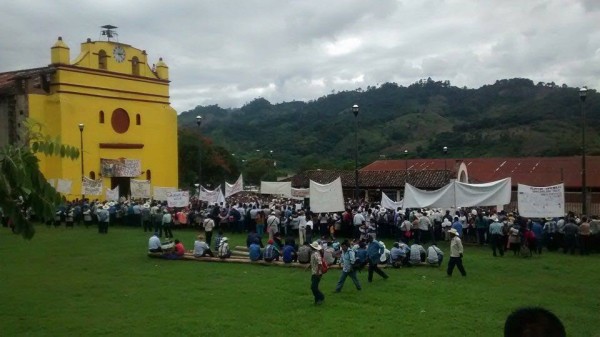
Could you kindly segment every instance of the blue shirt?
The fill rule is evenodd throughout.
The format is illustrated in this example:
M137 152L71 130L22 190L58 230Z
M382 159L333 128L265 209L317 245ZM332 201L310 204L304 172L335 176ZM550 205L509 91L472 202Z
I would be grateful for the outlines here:
M452 228L454 228L458 233L460 238L461 236L462 238L462 223L459 221L457 221L452 224Z
M367 250L367 254L369 258L371 261L371 263L376 264L380 262L379 260L380 256L383 252L383 249L378 242L374 240L370 243L369 244Z
M351 249L347 249L346 252L342 252L341 259L341 263L343 272L350 272L355 261L355 253Z
M531 230L532 230L536 237L537 238L542 238L543 228L541 224L537 222L533 222Z
M367 260L367 250L363 248L358 248L355 254L356 261L357 260L362 262L366 262Z
M283 247L282 254L283 262L286 263L291 263L293 260L294 247L293 247L290 245L286 245Z
M261 249L259 245L254 243L251 243L249 247L249 257L251 261L257 261L261 259Z

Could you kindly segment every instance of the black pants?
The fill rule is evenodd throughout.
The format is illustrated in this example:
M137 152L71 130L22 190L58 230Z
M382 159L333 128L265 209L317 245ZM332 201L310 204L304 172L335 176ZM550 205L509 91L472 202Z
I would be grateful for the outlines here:
M368 282L372 282L373 276L373 272L377 273L379 275L385 279L389 278L388 277L378 266L377 263L374 263L370 261L369 263L368 276Z
M321 280L322 275L314 275L314 273L311 277L311 290L313 294L314 298L315 304L323 301L325 298L324 294L319 290L319 284Z
M453 272L455 265L463 276L466 276L466 272L463 265L461 257L450 257L448 265L447 274L449 276L451 276Z
M209 247L213 244L212 241L212 230L210 231L205 231L206 241L206 242L209 246Z
M162 226L164 226L164 231L166 239L167 238L173 238L173 235L171 230L172 224L173 223L166 223Z
M497 249L499 252L500 256L504 256L504 246L503 248L504 243L503 236L499 234L492 234L491 237L491 245L493 252L493 256L497 256Z
M98 223L99 229L99 233L107 234L108 232L109 222L102 222L102 221Z

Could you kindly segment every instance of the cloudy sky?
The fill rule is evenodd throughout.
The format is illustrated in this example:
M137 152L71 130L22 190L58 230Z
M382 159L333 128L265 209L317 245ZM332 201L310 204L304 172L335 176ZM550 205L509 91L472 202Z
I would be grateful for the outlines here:
M600 1L596 0L371 0L211 0L101 0L12 1L0 0L0 72L44 66L50 62L50 48L60 35L71 48L71 58L76 57L80 44L89 37L98 41L101 24L118 25L119 41L148 51L150 63L163 58L170 68L172 105L179 113L201 105L217 104L222 107L239 107L257 97L263 97L274 103L295 100L311 100L335 91L350 90L392 82L407 85L428 77L438 80L449 80L453 85L474 88L493 83L498 79L521 77L543 82L600 88Z

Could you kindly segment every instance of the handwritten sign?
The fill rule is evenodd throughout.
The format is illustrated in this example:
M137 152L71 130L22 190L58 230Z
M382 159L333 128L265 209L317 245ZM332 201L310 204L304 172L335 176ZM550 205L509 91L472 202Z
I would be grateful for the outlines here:
M168 192L167 195L167 203L169 207L187 207L189 204L189 192L187 191L178 191L176 192Z
M526 185L518 184L518 208L520 215L527 217L560 217L565 215L565 207L564 184L560 184L546 187L535 187Z
M130 187L131 197L134 198L150 198L151 196L151 191L150 181L146 180L139 180L131 179L130 183Z
M123 158L115 159L107 159L101 158L100 161L101 173L103 177L138 177L141 173L141 161L136 159L127 159Z
M102 179L94 180L84 177L82 183L82 194L87 195L101 195L103 190L103 181Z

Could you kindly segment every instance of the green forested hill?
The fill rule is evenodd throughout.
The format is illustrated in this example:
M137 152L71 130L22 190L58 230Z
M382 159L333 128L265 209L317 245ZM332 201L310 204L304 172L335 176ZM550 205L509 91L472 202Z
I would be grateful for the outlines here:
M536 83L527 79L507 79L476 89L459 88L443 82L426 79L405 87L390 82L376 87L334 93L309 102L289 102L273 104L262 98L258 98L239 109L223 109L217 106L198 107L179 115L179 126L197 133L195 118L197 114L203 116L202 135L235 154L239 166L258 158L276 162L278 171L297 171L310 168L354 168L355 120L350 108L356 103L361 107L358 117L359 167L383 156L387 158L403 158L405 148L411 158L441 157L444 145L449 148L448 157L524 156L551 156L580 154L581 141L581 115L578 89L552 83ZM588 154L600 154L598 132L600 124L600 94L589 89L584 107L586 112Z

